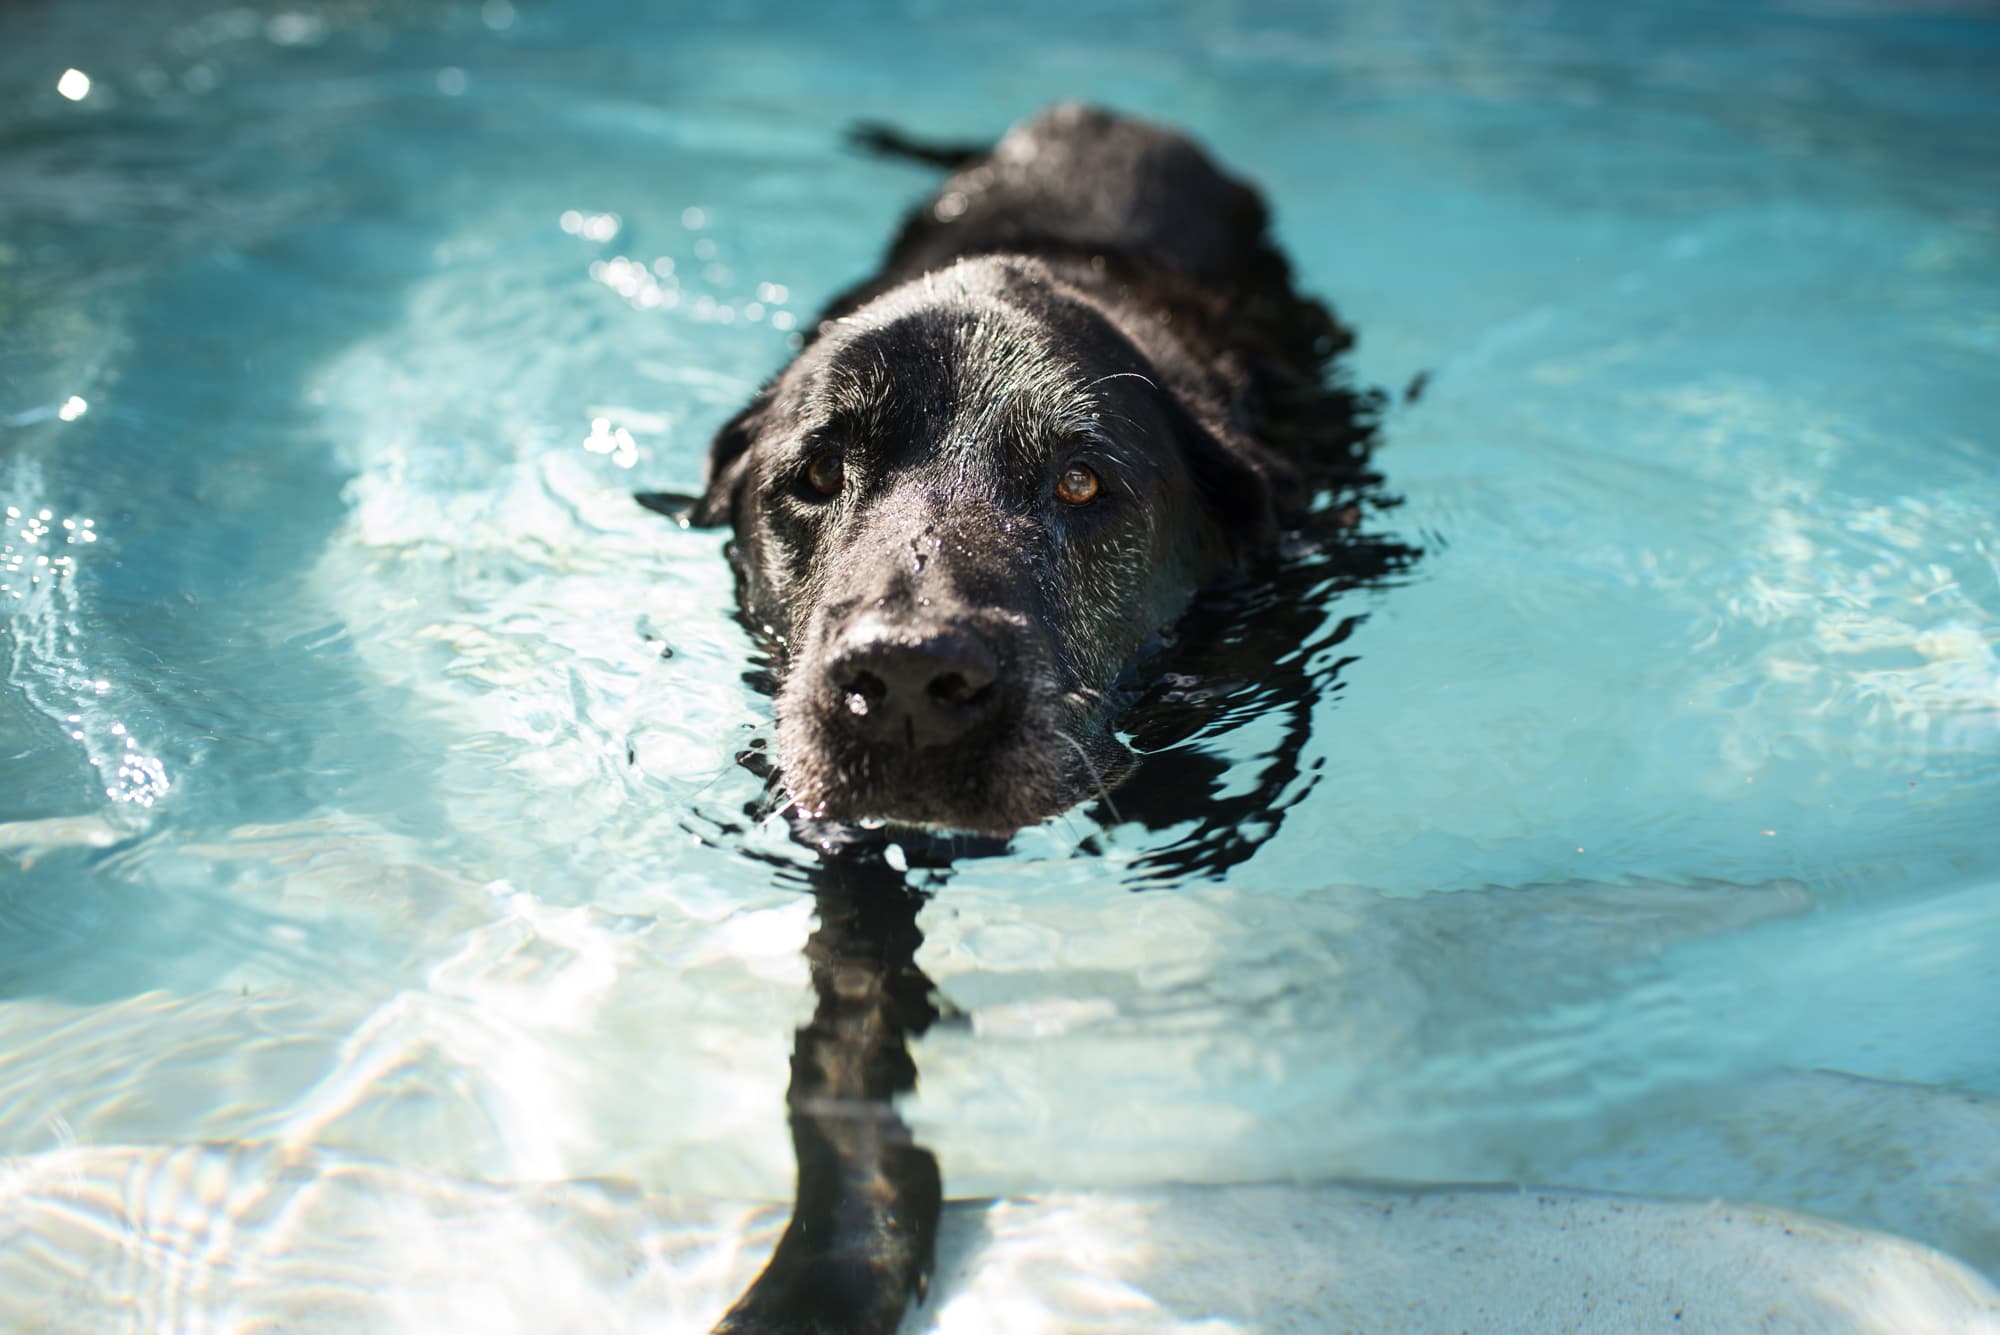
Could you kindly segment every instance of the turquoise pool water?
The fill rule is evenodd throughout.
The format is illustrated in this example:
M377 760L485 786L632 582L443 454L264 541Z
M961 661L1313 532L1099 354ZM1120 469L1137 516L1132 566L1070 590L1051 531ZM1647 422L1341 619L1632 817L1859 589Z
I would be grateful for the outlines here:
M174 1226L163 1269L92 1282L136 1311L201 1311L217 1257L336 1252L239 1202L260 1155L423 1221L437 1249L471 1248L468 1199L546 1202L602 1189L702 1200L782 1199L791 1185L782 1098L811 922L782 823L743 824L761 782L733 758L768 727L717 534L680 531L629 503L633 488L693 486L708 434L786 354L799 320L869 266L926 175L844 152L837 131L856 117L978 138L1057 96L1084 96L1184 124L1267 189L1303 278L1360 329L1359 378L1428 391L1387 415L1379 461L1402 505L1377 523L1426 552L1403 578L1327 601L1325 626L1358 616L1300 744L1265 716L1197 740L1240 793L1289 755L1288 814L1220 876L1157 871L1195 831L1061 818L939 878L919 961L967 1021L927 1035L907 1115L958 1195L1275 1177L1512 1180L1773 1201L1909 1233L2000 1274L1992 1180L1912 1154L1945 1099L2000 1098L2000 89L2000 24L1971 9L1864 3L1031 6L1004 14L940 5L346 4L249 11L172 3L11 5L0 32L0 1182L153 1183ZM50 1234L0 1279L0 1323L43 1309L68 1244ZM1883 1081L1884 1123L1844 1115L1826 1080ZM303 1263L269 1283L364 1288L397 1280Z

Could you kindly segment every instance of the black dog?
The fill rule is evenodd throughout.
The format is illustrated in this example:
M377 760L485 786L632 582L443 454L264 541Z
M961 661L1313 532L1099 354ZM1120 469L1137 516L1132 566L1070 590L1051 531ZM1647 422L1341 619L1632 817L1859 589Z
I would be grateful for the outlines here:
M1178 133L1089 108L1062 105L1016 128L991 149L923 145L881 128L857 136L873 150L955 169L938 192L908 217L879 274L832 302L800 356L718 433L694 522L732 524L743 611L778 671L779 769L802 827L866 818L1002 837L1118 783L1136 763L1111 726L1122 721L1142 751L1173 750L1160 787L1132 805L1147 825L1218 824L1188 848L1189 865L1215 871L1246 856L1242 803L1212 802L1197 753L1179 747L1228 699L1290 710L1294 742L1312 713L1305 658L1341 642L1356 620L1321 626L1321 598L1291 595L1361 582L1401 566L1408 549L1351 537L1380 399L1327 380L1328 362L1352 340L1323 306L1294 292L1259 198ZM916 1083L907 1043L941 1017L915 960L922 895L883 860L879 841L847 841L809 874L821 921L807 950L818 1000L812 1023L798 1032L788 1099L799 1172L793 1216L770 1262L717 1331L890 1333L930 1275L942 1194L935 1158L911 1139L893 1104ZM1185 611L1204 587L1308 528L1314 538L1276 576L1245 588L1254 622L1224 597ZM1244 800L1268 827L1298 772L1289 756ZM964 846L904 832L911 858L941 870Z
M1133 692L1127 670L1215 576L1270 548L1307 501L1365 466L1371 400L1326 382L1325 366L1352 338L1323 306L1294 292L1287 263L1268 239L1263 202L1179 133L1087 107L1063 104L1015 128L989 151L927 147L878 129L863 136L872 148L958 168L906 221L879 273L831 303L801 354L718 433L695 523L731 523L744 610L778 663L778 767L800 814L815 821L866 818L1004 836L1117 784L1134 762L1111 728Z

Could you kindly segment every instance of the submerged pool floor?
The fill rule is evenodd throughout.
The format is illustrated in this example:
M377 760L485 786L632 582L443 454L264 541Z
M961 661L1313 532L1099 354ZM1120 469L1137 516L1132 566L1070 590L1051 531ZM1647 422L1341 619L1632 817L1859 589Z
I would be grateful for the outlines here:
M629 503L631 490L695 485L709 434L783 358L818 304L869 268L925 173L846 152L839 127L872 118L949 138L987 137L1051 98L1082 96L1185 125L1265 188L1302 280L1360 330L1359 381L1425 390L1384 417L1380 531L1424 550L1394 581L1325 597L1295 667L1320 687L1302 728L1252 709L1195 737L1211 799L1268 793L1271 818L1226 830L1069 815L932 878L919 962L963 1021L925 1035L906 1115L959 1197L1287 1181L1508 1182L1769 1204L1913 1238L2000 1278L2000 82L2000 22L1955 5L1333 5L874 7L356 3L262 11L91 1L10 9L0 82L0 1199L102 1171L158 1214L77 1207L89 1233L145 1232L172 1265L90 1270L43 1214L0 1241L48 1263L0 1271L0 1325L86 1288L135 1329L229 1329L219 1276L242 1258L344 1254L228 1163L280 1163L445 1240L555 1199L587 1234L596 1190L685 1202L783 1200L792 1182L783 1097L793 1030L807 1012L805 850L744 814L763 786L735 757L770 732L716 533L682 531ZM381 1287L330 1262L257 1271L271 1285ZM731 1243L749 1223L692 1207L657 1226Z

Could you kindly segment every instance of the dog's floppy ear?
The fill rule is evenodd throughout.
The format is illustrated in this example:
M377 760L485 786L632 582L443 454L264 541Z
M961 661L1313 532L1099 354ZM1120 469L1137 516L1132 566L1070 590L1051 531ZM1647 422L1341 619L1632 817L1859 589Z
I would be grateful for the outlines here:
M641 492L633 494L633 499L642 506L673 519L682 527L690 526L693 513L701 498L678 492Z
M687 521L698 526L714 526L732 522L735 516L736 497L752 463L752 447L773 397L773 389L767 386L745 407L719 429L711 445L704 491L687 515Z
M1201 504L1216 525L1232 557L1240 561L1275 546L1284 517L1298 508L1303 483L1296 469L1280 456L1244 438L1225 439L1176 403L1170 413Z

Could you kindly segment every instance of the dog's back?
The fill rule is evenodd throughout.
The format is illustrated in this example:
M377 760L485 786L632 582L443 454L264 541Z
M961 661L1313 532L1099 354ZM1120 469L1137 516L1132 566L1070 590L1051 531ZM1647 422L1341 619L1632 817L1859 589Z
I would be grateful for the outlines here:
M1265 209L1254 189L1222 172L1192 140L1171 129L1085 105L1064 102L1016 126L988 152L969 158L906 223L875 281L887 287L971 255L1000 252L1077 251L1140 258L1168 266L1202 288L1237 288L1257 278L1252 266L1264 248Z

